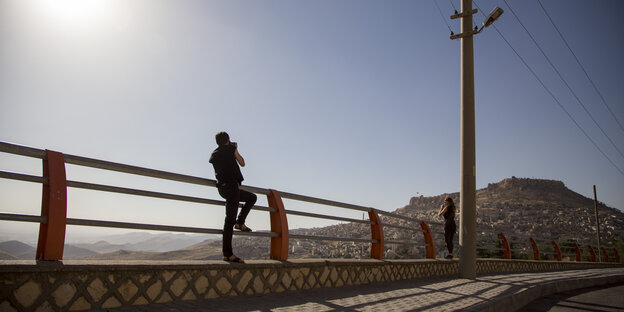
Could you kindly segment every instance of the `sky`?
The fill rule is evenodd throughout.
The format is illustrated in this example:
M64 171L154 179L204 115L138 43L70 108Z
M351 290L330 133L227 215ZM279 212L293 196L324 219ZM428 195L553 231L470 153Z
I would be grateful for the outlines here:
M215 173L208 161L217 131L227 131L246 161L244 184L393 211L408 204L411 196L431 196L460 191L460 40L450 40L449 27L459 34L459 20L449 20L459 0L405 1L396 0L294 1L208 1L0 0L0 140L42 149L213 179ZM622 39L624 1L541 1L548 13L614 114L610 113L536 0L479 0L475 3L488 14L496 5L506 10L501 18L474 38L476 130L476 180L478 189L510 177L562 180L571 190L592 198L595 184L600 202L624 211L624 130L616 122L624 123L624 47ZM224 207L193 204L81 190L68 189L68 217L213 228L222 228ZM67 165L67 179L219 199L215 189ZM39 215L41 207L41 185L0 179L1 212ZM41 161L0 153L0 170L41 175ZM23 237L35 242L38 225L0 221L0 239ZM361 212L285 200L286 209L361 218ZM115 230L68 226L67 241L76 241ZM325 226L331 221L289 216L290 228ZM269 229L267 212L251 212L247 224L256 230ZM572 89L571 93L512 14L512 9ZM498 29L547 87L547 91L501 37ZM604 135L575 98L575 94L608 136ZM478 26L486 18L479 12L473 17ZM583 130L561 109L559 102ZM262 195L257 204L268 205ZM600 150L583 134L584 130Z

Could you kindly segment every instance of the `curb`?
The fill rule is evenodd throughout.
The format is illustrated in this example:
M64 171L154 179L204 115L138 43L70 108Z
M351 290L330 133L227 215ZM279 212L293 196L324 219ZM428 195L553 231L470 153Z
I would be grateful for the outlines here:
M558 281L532 286L522 288L500 298L480 304L474 307L467 309L467 311L480 312L518 311L528 304L538 299L552 294L585 288L620 283L624 282L624 275L615 275L609 276L566 280Z

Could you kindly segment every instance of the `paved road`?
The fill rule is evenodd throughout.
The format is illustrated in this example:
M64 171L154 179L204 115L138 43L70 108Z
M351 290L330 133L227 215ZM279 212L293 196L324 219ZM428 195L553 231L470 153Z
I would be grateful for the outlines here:
M620 284L587 288L550 295L537 300L526 306L520 311L527 312L549 311L550 312L567 312L590 311L602 311L607 312L624 311L624 283Z
M613 268L531 273L521 273L480 276L475 280L452 278L427 279L319 289L272 294L179 302L103 310L113 312L142 311L164 312L227 311L265 311L278 312L287 311L308 312L343 311L382 311L386 312L402 311L514 311L519 309L529 311L547 311L551 308L587 302L584 308L592 308L584 311L614 311L600 308L613 308L617 309L622 296L612 296L614 301L595 300L612 293L603 293L604 289L590 289L592 299L575 299L578 294L572 292L550 296L550 301L541 301L526 305L539 297L561 291L561 287L569 287L573 285L577 288L587 287L587 282L604 284L615 280L619 283L624 283L624 268ZM621 288L615 288L621 293Z

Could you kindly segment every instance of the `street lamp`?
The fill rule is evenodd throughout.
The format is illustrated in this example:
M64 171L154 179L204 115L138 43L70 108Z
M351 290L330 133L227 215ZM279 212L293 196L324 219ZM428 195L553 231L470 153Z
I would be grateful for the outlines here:
M504 13L503 9L499 7L495 7L489 14L486 19L483 23L481 28L475 27L475 29L473 30L464 31L462 26L462 33L456 35L452 33L450 37L452 40L456 39L463 38L477 34L481 32L485 28L490 26ZM471 15L476 13L479 11L476 9L470 11L470 13L456 13L449 18L454 19L461 18L470 16L471 19L472 17Z
M473 22L472 15L479 11L472 9L472 0L462 0L462 13L457 13L451 16L451 19L461 18L461 34L456 35L451 33L450 39L461 39L461 161L460 178L461 182L460 191L460 253L458 269L460 278L476 279L476 166L475 143L475 119L474 96L474 70L473 35L477 34L497 20L505 12L497 6L489 15L480 30L476 27L472 29Z
M488 16L486 20L483 24L482 30L483 28L484 27L488 27L496 21L504 12L504 10L499 7L495 7L492 11Z

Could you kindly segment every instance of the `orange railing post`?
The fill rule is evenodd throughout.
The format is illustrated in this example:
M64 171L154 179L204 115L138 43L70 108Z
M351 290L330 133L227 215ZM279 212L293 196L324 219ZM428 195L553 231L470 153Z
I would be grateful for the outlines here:
M603 253L603 262L609 262L609 259L608 254L605 248L604 247L600 247L600 248Z
M557 261L562 261L562 254L560 249L556 241L554 240L551 241L551 242L553 246L554 250L556 254L556 257Z
M596 254L592 246L588 245L587 247L588 247L591 257L591 261L594 262L596 262Z
M534 260L540 260L540 255L539 248L537 244L533 238L531 237L529 238L530 240L533 251L534 256Z
M435 259L436 257L436 251L435 244L432 233L429 226L423 221L422 220L420 224L423 231L424 238L426 245L426 258L431 259Z
M501 244L504 250L504 259L511 259L512 257L512 255L510 245L506 239L505 235L502 232L498 234L499 239L501 240Z
M384 238L382 224L378 214L375 209L371 208L368 212L371 223L371 228L372 240L377 241L371 243L371 258L374 259L379 259L379 260L383 259L384 253Z
M64 157L62 153L46 150L46 154L43 160L43 176L45 180L43 186L41 216L46 218L46 221L40 224L38 243L36 253L36 260L62 260L63 254L66 228L67 206L67 186Z
M580 262L582 259L581 255L581 251L577 243L575 242L574 244L576 256L576 261Z
M270 213L271 232L279 233L277 237L271 237L270 254L270 258L274 260L287 260L288 256L289 238L287 219L283 202L278 191L274 190L269 190L268 199L268 203L269 207L276 209Z
M620 263L620 257L618 252L616 248L614 247L613 249L615 258L615 262Z

